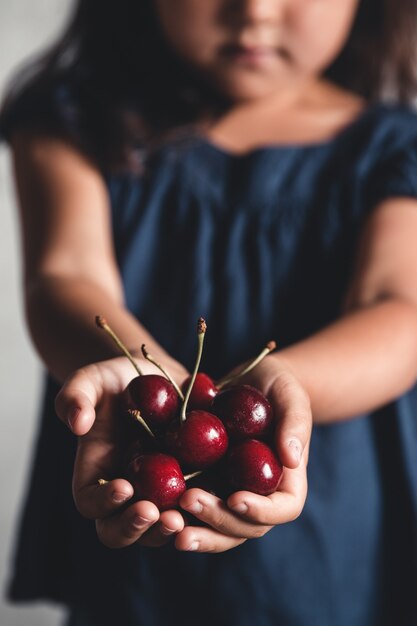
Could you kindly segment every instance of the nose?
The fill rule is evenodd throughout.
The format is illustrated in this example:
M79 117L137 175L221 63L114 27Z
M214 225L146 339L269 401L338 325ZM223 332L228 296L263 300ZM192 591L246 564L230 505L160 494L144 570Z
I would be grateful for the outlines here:
M230 0L227 7L227 12L232 20L248 24L254 24L273 21L277 19L282 11L282 5L284 4L284 0Z
M243 18L250 22L259 22L268 21L277 17L283 0L241 0L239 4L241 5L241 13Z

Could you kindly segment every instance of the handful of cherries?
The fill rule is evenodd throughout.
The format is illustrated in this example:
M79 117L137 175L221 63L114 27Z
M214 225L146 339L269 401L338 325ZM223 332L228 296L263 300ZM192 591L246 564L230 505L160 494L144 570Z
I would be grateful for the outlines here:
M152 501L161 511L176 507L186 488L187 481L201 476L201 486L207 490L216 490L215 482L220 483L220 491L248 490L261 495L268 495L277 489L282 473L282 466L270 446L265 442L272 435L274 418L272 408L267 398L257 389L249 385L234 383L237 379L250 371L276 346L271 341L255 360L233 377L225 378L215 383L207 374L198 372L202 354L206 325L201 317L198 322L198 353L193 373L180 388L164 369L152 357L142 345L143 356L161 370L163 375L152 374L144 375L127 349L102 317L97 316L96 324L108 333L132 363L138 375L126 386L122 400L131 421L141 425L141 432L130 441L124 462L126 477L133 484L136 499Z

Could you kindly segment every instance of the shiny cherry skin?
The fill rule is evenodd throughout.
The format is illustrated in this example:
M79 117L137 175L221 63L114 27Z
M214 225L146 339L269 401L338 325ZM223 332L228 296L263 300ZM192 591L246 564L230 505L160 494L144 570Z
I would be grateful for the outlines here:
M253 439L248 439L234 444L230 449L228 453L226 467L228 482L233 491L247 490L257 494L266 496L277 490L282 474L282 466L271 449L263 442Z
M187 406L189 410L198 409L205 410L209 410L218 391L218 390L213 380L206 374L202 372L198 372L196 376ZM182 385L182 390L185 395L191 379L190 375Z
M148 500L154 503L160 511L171 509L176 507L181 496L184 492L186 488L184 476L177 460L171 456L160 453L154 453L152 454L144 454L135 456L128 466L128 478L134 487L136 500Z
M179 400L178 395L173 385L163 376L150 374L152 375L148 375L138 376L132 379L125 390L126 403L129 408L138 410L143 418L150 428L154 427L157 428L168 424L179 412Z
M209 412L200 410L194 410L187 414L187 420L179 425L175 425L166 432L165 441L168 451L178 459L180 463L189 469L199 470L204 469L218 462L226 453L228 446L228 436L225 427L219 418Z
M213 402L211 410L216 415L223 421L230 437L234 439L257 438L261 438L269 434L271 430L273 421L273 413L272 408L268 400L260 391L253 387L248 385L236 385L227 388L219 392Z

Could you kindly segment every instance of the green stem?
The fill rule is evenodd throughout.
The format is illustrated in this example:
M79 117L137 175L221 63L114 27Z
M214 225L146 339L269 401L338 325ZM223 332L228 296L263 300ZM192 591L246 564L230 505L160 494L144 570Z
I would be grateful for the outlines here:
M216 382L217 389L221 389L232 382L242 377L248 373L253 369L272 351L276 349L276 344L274 341L270 341L261 352L258 356L239 372L228 377L225 377Z
M111 328L108 324L106 320L101 316L96 316L95 320L97 326L107 332L114 342L128 359L132 364L139 376L141 376L142 372L136 363L132 355L127 348Z
M139 410L133 409L128 409L128 413L144 427L151 437L155 438L154 434L141 415Z
M194 384L200 363L202 355L203 349L204 339L207 328L206 322L203 318L199 318L197 326L198 340L198 349L196 361L193 373L185 395L184 401L182 406L181 415L181 422L186 422L186 410L189 398Z
M155 365L165 376L171 383L174 387L180 399L184 402L184 396L181 390L175 381L168 372L164 369L162 365L153 358L147 351L145 344L143 344L141 348L144 358Z
M202 475L202 471L201 470L190 474L188 474L184 476L184 480L187 481L200 475L201 473Z

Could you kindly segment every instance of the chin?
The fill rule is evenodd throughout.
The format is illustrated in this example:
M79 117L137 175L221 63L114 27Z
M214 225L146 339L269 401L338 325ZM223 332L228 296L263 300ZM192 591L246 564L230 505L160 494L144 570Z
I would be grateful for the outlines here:
M275 80L270 76L258 73L244 73L240 74L225 72L210 77L210 81L217 91L233 102L246 102L265 99L269 97L281 90L284 85L289 83L284 81Z
M231 81L229 78L224 80L218 80L214 81L214 85L217 91L219 91L230 100L234 102L247 102L262 99L272 95L278 90L277 86L266 85L261 81L254 80L240 81Z

